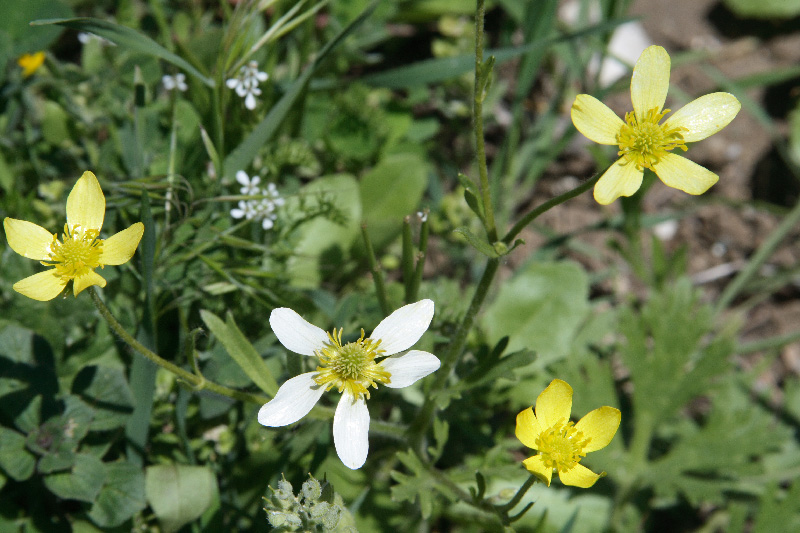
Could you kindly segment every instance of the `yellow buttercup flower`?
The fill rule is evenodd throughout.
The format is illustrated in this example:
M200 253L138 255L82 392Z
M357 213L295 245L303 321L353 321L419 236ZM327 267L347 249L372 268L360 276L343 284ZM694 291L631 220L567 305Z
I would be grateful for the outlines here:
M45 54L43 51L39 51L32 54L24 54L18 59L17 63L23 70L22 74L25 79L35 73L41 66L44 62L45 58Z
M525 446L537 450L539 453L523 461L524 466L533 474L542 479L549 487L554 470L558 473L563 484L584 488L590 487L606 473L596 474L579 463L587 453L604 448L611 442L620 424L621 414L618 409L606 406L593 410L575 424L570 421L572 402L572 387L562 380L554 379L550 384L537 398L535 409L529 408L519 413L516 419L516 436Z
M99 237L105 214L105 199L98 181L92 172L87 171L79 179L68 196L66 208L67 221L62 238L33 223L7 217L4 221L4 227L9 245L18 254L55 268L27 277L13 285L14 290L35 300L48 301L56 297L66 286L68 282L73 281L73 291L76 296L83 290L94 285L104 287L107 281L93 270L106 265L121 265L131 259L143 235L144 225L139 222L105 240Z
M594 197L601 205L609 204L621 196L632 196L642 184L644 168L649 168L667 185L693 195L702 194L718 181L718 176L704 167L672 152L676 147L686 152L686 143L702 140L719 131L731 122L741 108L739 101L730 93L718 92L697 98L659 124L670 109L663 109L669 84L670 57L661 46L650 46L641 55L635 65L631 81L631 97L634 111L627 113L624 122L610 109L594 97L584 94L578 95L571 109L572 120L578 131L591 140L601 144L618 145L621 158L602 175L594 188Z

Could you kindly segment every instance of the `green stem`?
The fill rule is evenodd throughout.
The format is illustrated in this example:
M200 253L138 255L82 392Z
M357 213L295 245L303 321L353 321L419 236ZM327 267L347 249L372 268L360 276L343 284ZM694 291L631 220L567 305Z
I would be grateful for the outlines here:
M409 299L410 303L416 301L418 297L418 293L423 273L427 250L429 231L430 226L427 219L429 210L425 209L423 219L420 230L419 248L419 252L417 256L417 261Z
M489 259L483 274L477 286L469 307L456 332L450 342L448 351L442 357L442 365L436 373L436 377L431 389L431 394L426 395L425 401L414 423L410 429L410 441L413 447L420 447L425 433L430 425L435 408L435 391L442 390L466 344L467 339L476 317L483 303L500 264L500 259Z
M716 310L718 314L728 307L745 286L774 252L777 247L790 231L794 229L800 221L800 200L761 246L749 261L745 267L724 290L717 303Z
M530 475L528 479L518 490L516 494L512 498L510 501L503 505L497 506L499 511L506 514L512 510L521 500L522 498L538 479L535 475Z
M592 188L607 169L602 170L604 171L598 173L587 181L573 189L556 197L551 199L535 208L529 212L513 226L506 236L502 239L504 243L509 244L519 235L524 228L539 216L556 206L587 191Z
M171 362L164 359L140 343L122 327L101 299L93 287L89 287L87 290L99 312L119 338L131 348L162 368L171 372L186 382L196 390L206 390L241 401L259 404L267 403L271 398L261 395L248 393L228 388L209 381L178 366Z
M474 129L476 144L476 152L481 189L485 228L490 242L495 242L498 238L489 183L485 147L483 117L483 108L484 90L486 86L486 77L490 74L483 71L485 0L477 0L475 31L475 75L473 95L474 115Z
M413 284L414 262L414 249L412 241L412 234L410 220L410 216L406 216L403 221L402 234L402 259L403 281L405 289L405 303L411 303L411 291Z
M387 316L390 314L391 310L388 303L384 281L382 272L375 256L371 241L368 234L366 223L362 223L361 227L362 235L365 244L368 263L373 276L373 280L375 285L377 297L383 314Z

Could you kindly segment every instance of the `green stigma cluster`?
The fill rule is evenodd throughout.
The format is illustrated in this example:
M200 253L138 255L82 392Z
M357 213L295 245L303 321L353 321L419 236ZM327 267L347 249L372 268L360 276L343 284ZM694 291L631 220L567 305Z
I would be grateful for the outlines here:
M268 498L264 498L268 521L276 532L292 532L296 531L311 532L328 532L357 533L352 517L346 509L341 496L335 493L329 483L325 481L321 483L309 474L309 479L304 482L299 493L295 496L291 483L282 478L277 484L277 488L269 487L273 494Z

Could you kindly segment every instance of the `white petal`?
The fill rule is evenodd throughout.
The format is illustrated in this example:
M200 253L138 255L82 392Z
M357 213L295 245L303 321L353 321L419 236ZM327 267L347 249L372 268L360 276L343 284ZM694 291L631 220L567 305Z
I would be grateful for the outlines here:
M314 351L322 348L329 339L325 331L309 323L294 311L288 308L278 308L271 312L269 322L272 329L283 346L296 353L304 355L314 355Z
M406 350L415 344L428 328L434 313L434 301L426 299L418 302L401 307L395 311L378 325L370 337L374 340L381 339L380 349L385 350L385 355L392 355Z
M385 385L391 388L404 388L414 383L424 377L439 369L441 362L435 355L427 352L415 350L412 350L402 355L389 357L383 360L380 365L391 374L391 381Z
M313 379L315 372L308 372L295 377L287 381L281 386L272 400L261 407L258 413L258 422L264 426L273 427L279 427L294 423L304 417L315 405L324 391L324 387L316 384Z
M256 100L252 93L248 93L245 99L245 106L248 110L252 110L255 109L256 105Z
M351 469L358 469L365 463L369 450L368 434L370 419L366 403L362 396L356 399L346 391L340 400L334 415L333 430L334 442L337 453L344 465Z
M226 86L231 89L232 89L236 88L239 84L239 80L236 78L232 78L227 80L226 81Z
M246 187L249 187L250 183L250 179L249 176L242 170L240 170L236 172L235 178L237 182Z

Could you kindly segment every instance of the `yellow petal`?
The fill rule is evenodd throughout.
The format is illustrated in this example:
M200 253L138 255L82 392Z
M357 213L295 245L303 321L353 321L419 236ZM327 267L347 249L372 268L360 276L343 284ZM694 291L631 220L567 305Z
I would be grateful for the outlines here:
M635 164L629 162L624 158L619 158L603 175L594 187L594 197L597 202L603 205L607 205L611 203L621 196L629 197L635 193L641 185L643 178L643 171L636 168Z
M670 57L664 48L655 45L649 47L642 52L634 68L631 80L631 98L637 119L641 122L649 110L654 109L661 111L664 105L669 86L670 64Z
M718 181L719 177L715 174L704 167L691 161L684 157L673 154L667 154L653 167L659 178L668 186L681 190L689 194L696 195L702 194Z
M8 217L4 219L4 227L9 246L17 253L27 258L41 261L47 259L50 253L50 246L54 236L44 228L28 221L19 220Z
M607 446L613 438L619 426L621 418L621 414L619 410L615 408L607 406L603 406L590 412L586 415L576 424L575 428L591 439L588 444L584 447L583 451L587 453L601 449Z
M75 296L90 286L97 285L101 287L106 287L106 280L101 276L92 270L90 270L85 274L77 277L73 279L73 291Z
M23 295L38 301L49 301L59 295L68 282L55 275L55 269L51 269L25 278L13 285L13 289Z
M131 259L143 235L144 228L143 223L139 222L132 225L128 228L103 241L103 248L100 260L100 265L119 265L125 263Z
M559 471L559 477L562 483L565 485L575 486L581 488L589 488L601 477L603 477L606 473L596 474L580 464L577 464L566 472Z
M532 408L528 408L518 414L516 418L516 426L515 435L527 448L537 449L536 442L542 430Z
M676 112L665 121L663 127L682 127L688 129L683 134L684 142L695 142L706 138L721 130L733 120L741 108L740 102L732 94L721 92L706 95L694 100Z
M584 136L599 144L612 145L617 144L617 136L624 123L611 109L594 97L585 94L581 94L576 97L571 109L571 117L574 125Z
M540 427L546 429L551 427L560 421L565 422L569 421L572 403L572 388L565 382L555 378L542 393L537 398L535 409L536 417L539 421Z
M67 222L69 226L79 225L85 229L101 229L103 223L105 211L105 199L97 179L92 172L86 171L76 183L68 197L66 208Z
M553 468L545 466L540 455L536 455L523 461L523 464L529 472L535 475L542 480L549 486L552 478Z

